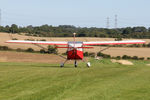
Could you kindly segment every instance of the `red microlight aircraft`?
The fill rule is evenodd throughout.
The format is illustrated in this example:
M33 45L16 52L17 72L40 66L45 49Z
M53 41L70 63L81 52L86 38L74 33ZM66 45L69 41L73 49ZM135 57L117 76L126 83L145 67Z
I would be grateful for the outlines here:
M95 41L87 42L79 41L75 41L75 37L76 33L73 33L74 37L74 41L68 41L70 42L66 41L33 41L17 40L10 40L5 43L16 43L31 44L41 44L45 45L43 44L48 45L66 45L63 47L56 47L59 48L67 48L67 60L66 58L65 62L61 63L61 67L64 67L64 64L69 60L75 60L74 64L76 68L77 66L77 60L83 60L83 49L90 48L94 48L92 47L88 47L86 46L102 45L112 45L127 44L144 44L145 42L146 41L138 40L134 40L118 41ZM87 67L90 67L91 66L89 61L87 64Z

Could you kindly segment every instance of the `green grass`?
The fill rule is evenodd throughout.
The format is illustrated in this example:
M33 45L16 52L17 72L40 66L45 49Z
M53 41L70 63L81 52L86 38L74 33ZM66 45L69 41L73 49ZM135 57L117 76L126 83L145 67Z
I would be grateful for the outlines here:
M150 66L145 65L150 62L146 61L132 61L136 65L132 66L128 66L112 63L111 63L109 59L105 59L101 61L96 61L98 60L91 59L92 68L86 68L85 63L80 63L78 68L74 68L73 65L67 65L63 68L60 68L58 64L54 64L30 63L0 63L0 100L150 100Z

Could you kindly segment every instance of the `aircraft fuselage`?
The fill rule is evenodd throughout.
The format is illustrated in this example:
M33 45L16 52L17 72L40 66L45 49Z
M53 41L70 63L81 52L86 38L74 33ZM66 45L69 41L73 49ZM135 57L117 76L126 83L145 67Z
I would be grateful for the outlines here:
M83 58L83 47L82 49L83 45L83 42L68 42L68 46L69 48L67 50L67 59L70 60L82 60Z

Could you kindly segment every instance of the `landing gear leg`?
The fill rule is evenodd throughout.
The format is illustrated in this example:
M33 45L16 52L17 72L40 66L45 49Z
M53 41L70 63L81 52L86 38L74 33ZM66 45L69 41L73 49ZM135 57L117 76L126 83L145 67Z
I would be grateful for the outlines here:
M77 67L77 62L76 59L74 65L75 63L75 67Z
M91 67L91 63L90 62L86 62L83 58L83 62L85 62L88 68Z
M64 67L64 65L68 60L66 58L66 61L62 63L61 63L60 67Z

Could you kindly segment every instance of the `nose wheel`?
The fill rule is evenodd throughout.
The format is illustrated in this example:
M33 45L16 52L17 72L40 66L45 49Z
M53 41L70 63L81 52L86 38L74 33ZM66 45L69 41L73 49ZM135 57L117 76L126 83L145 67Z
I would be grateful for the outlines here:
M77 61L75 61L74 66L77 67Z

